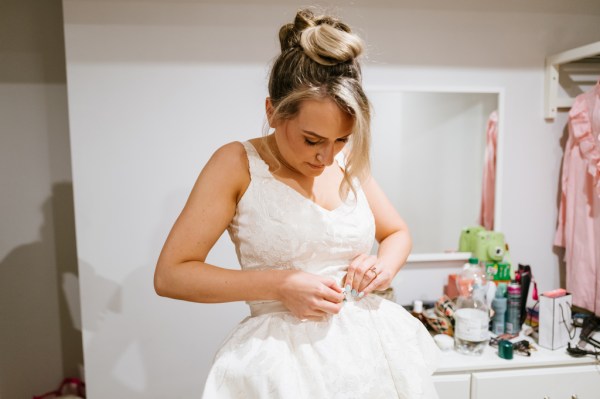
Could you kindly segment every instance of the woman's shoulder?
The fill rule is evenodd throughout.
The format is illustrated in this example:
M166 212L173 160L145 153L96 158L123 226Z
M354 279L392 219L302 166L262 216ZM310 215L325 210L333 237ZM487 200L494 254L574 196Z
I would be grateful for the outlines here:
M248 159L244 145L240 141L235 141L223 145L214 151L205 168L212 171L218 176L243 189L248 183L250 179Z
M270 176L268 164L264 157L269 155L265 153L264 144L264 140L261 136L242 142L236 141L225 144L216 150L209 161L209 163L212 169L217 169L219 174L224 178L231 180L233 179L247 187L252 176Z
M229 171L236 170L248 170L248 158L245 146L242 142L234 141L223 145L216 150L212 155L208 163L212 163L222 168L228 169Z
M213 154L212 157L219 160L230 160L238 158L245 155L245 149L243 144L239 141L233 141L220 146Z
M247 160L248 157L247 150L249 146L254 148L258 152L259 152L258 148L261 146L262 140L261 136L256 138L250 139L244 142L237 141L233 141L223 145L214 152L213 157L221 160L221 158L226 161L243 160Z

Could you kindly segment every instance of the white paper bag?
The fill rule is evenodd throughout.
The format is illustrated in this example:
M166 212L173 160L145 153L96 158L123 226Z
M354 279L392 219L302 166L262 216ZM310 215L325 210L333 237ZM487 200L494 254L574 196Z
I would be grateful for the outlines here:
M572 295L568 293L566 295L554 298L543 295L540 295L539 310L539 337L538 344L545 348L553 350L566 346L570 339L569 336L572 326L571 310L572 302Z

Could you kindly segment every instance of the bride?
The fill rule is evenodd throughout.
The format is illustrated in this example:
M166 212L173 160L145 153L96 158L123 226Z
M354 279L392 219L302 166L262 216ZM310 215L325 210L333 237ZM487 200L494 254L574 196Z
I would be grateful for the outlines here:
M187 202L164 244L155 271L155 290L161 296L203 303L247 301L251 315L238 325L218 350L204 389L204 398L437 398L431 379L439 350L422 324L397 304L371 293L388 287L406 261L412 245L407 226L369 173L370 107L361 85L359 58L364 44L348 25L331 16L316 16L309 10L299 10L293 22L280 27L281 53L272 66L265 108L272 134L246 141L226 144L215 152L198 177ZM242 270L230 270L204 262L210 250L226 229L235 245ZM370 253L375 240L379 243L376 256Z

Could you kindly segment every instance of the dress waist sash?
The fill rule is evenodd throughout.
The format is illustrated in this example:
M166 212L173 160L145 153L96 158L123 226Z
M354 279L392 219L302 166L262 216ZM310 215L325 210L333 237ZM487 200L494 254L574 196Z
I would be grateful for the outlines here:
M289 313L289 310L279 301L268 301L266 302L248 302L249 308L250 306L251 317L254 317L270 313L286 312Z

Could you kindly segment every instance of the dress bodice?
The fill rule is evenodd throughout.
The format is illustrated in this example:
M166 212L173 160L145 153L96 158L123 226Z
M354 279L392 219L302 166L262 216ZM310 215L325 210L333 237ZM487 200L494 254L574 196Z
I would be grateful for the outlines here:
M248 158L251 181L246 191L239 202L233 219L228 227L228 231L235 246L240 265L244 270L259 269L296 269L333 278L340 283L351 260L361 253L369 253L373 247L375 228L373 216L365 195L357 181L354 184L356 194L350 191L346 200L334 210L327 210L304 196L294 189L273 176L268 166L251 143L247 141L242 143L245 147ZM336 159L342 168L344 165L341 151ZM251 302L251 308L255 314L257 302Z

